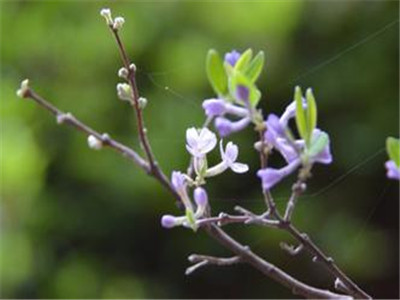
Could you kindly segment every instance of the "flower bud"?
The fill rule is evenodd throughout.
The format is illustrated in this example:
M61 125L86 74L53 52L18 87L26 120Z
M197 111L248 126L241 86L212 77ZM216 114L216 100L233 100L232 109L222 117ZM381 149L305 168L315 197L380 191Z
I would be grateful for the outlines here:
M129 66L129 69L135 72L136 70L137 69L135 64L133 63L132 62Z
M105 18L107 25L113 25L113 22L111 14L111 10L107 8L103 8L100 12L100 15Z
M118 72L118 76L123 79L127 79L128 75L128 70L125 68L123 67L119 69Z
M93 135L89 135L87 140L88 144L88 146L92 149L96 150L100 150L103 146L102 141L97 138L94 136Z
M170 215L163 215L161 221L161 225L165 228L172 228L177 225L176 218L174 216Z
M140 109L144 109L146 107L147 103L148 102L146 98L142 97L141 96L138 100L138 104Z
M117 85L117 94L120 99L126 101L132 101L132 91L130 85L126 83L120 83L118 84Z
M204 207L207 205L208 201L208 196L205 189L200 187L197 187L194 191L194 199L196 203L199 207Z
M21 98L24 98L26 95L26 93L29 89L29 81L30 80L26 79L21 82L20 89L17 90L16 95Z
M119 30L124 26L122 25L126 22L125 21L123 17L117 17L114 19L113 28L115 30Z

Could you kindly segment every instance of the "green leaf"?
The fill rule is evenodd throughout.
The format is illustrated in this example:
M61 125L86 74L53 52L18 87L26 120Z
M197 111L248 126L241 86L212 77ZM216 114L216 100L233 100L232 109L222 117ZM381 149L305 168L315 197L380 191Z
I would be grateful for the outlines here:
M252 82L255 82L258 78L263 68L265 56L263 51L260 51L254 58L249 65L245 72L245 76Z
M311 157L313 157L319 154L326 146L329 142L329 137L327 133L323 132L321 132L318 136L317 138L312 139L310 149L309 147L308 155Z
M208 78L215 92L219 95L225 95L227 92L227 76L224 69L223 62L217 51L213 49L210 49L207 55L206 64L206 69Z
M247 68L252 58L253 52L252 54L252 49L249 48L242 54L236 63L234 68L236 71L240 71L244 72Z
M311 88L308 88L306 92L307 108L307 127L308 138L309 140L312 135L312 131L316 128L317 120L317 108L315 98L314 96Z
M244 74L239 71L235 71L230 79L229 83L229 87L231 95L237 102L241 104L245 104L239 99L237 99L236 95L236 91L238 86L242 86L246 87L249 91L249 102L252 107L256 107L261 97L261 93L257 88Z
M300 137L307 141L308 137L307 136L308 134L307 129L306 114L303 107L302 92L300 87L296 85L295 90L295 96L294 96L296 103L296 123L297 127Z
M386 147L389 158L394 161L397 166L400 167L400 139L397 139L392 137L388 137L386 140Z

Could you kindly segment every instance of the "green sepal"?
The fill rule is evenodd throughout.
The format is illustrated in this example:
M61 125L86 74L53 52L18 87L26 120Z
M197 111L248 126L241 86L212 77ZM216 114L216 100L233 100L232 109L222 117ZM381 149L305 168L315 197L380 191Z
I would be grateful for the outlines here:
M192 210L188 208L186 208L186 214L185 214L190 227L195 231L197 230L196 219L194 214Z
M317 155L326 147L329 142L329 137L327 133L323 132L321 132L318 136L317 138L313 138L311 141L311 144L307 153L309 157L313 157Z
M306 109L307 123L307 139L310 140L313 132L316 127L317 121L317 108L315 98L314 96L311 88L308 88L306 92L307 110Z
M393 137L388 137L386 140L386 147L389 158L389 159L394 161L397 167L400 167L400 139L397 139Z
M246 70L245 71L245 75L250 81L254 83L257 80L261 73L264 65L265 56L263 51L260 51L254 58L250 63Z
M306 113L303 107L302 92L300 87L296 85L295 89L295 93L294 97L296 102L296 114L295 118L298 131L301 138L305 140L307 144L307 128Z
M225 95L227 92L227 76L225 71L223 62L220 56L216 50L210 49L207 55L206 64L206 70L209 81L213 88L216 93L221 96Z
M234 67L235 71L240 71L245 72L243 71L247 70L249 64L252 58L253 54L252 49L249 48L242 54L236 63Z

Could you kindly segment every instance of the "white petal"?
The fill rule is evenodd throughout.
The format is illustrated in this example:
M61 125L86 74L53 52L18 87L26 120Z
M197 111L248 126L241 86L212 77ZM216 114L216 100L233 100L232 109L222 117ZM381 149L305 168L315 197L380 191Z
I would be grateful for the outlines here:
M193 156L196 157L200 156L202 155L197 152L199 151L197 151L189 146L190 145L186 145L186 148L189 153Z
M199 150L204 154L208 153L209 152L214 149L217 143L217 139L215 134L210 131L209 130L209 134L205 135L204 134L202 138L200 133L201 142L200 140Z
M227 146L226 144L225 155L224 160L227 160L228 163L232 163L236 161L237 158L239 153L238 146L232 143L233 142L228 142Z
M199 136L197 130L193 127L188 129L187 129L186 133L186 137L187 143L188 145L194 148L197 147L197 142L199 138Z
M233 163L231 166L232 171L234 171L236 173L244 173L248 171L249 169L248 165L247 164L239 163Z

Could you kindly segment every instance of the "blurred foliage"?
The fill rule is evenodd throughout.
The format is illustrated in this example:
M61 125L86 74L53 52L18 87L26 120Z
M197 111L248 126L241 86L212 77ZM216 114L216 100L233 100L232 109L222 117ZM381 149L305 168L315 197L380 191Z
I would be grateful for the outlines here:
M292 97L294 86L313 87L319 110L319 126L330 134L335 164L316 167L306 195L301 198L294 216L296 223L316 240L356 282L377 298L398 298L399 278L399 202L398 183L385 178L385 137L398 135L399 113L398 3L394 1L319 1L210 2L50 1L2 1L1 6L1 158L1 267L0 271L1 297L6 298L280 298L292 296L287 290L246 266L203 269L187 279L184 275L188 255L194 252L215 255L229 254L203 235L179 228L169 231L159 227L160 216L165 212L178 213L169 194L129 162L110 151L95 152L88 149L84 135L68 128L57 126L54 119L33 104L16 98L15 93L20 81L27 77L35 89L62 109L73 113L95 128L139 149L132 110L116 98L115 87L120 63L116 47L99 13L100 8L107 6L127 19L122 35L138 69L140 92L150 100L145 112L150 138L161 165L168 172L186 167L189 158L184 148L184 134L187 127L201 124L204 117L200 105L202 100L214 96L205 75L205 55L211 47L222 53L235 48L241 51L249 47L266 53L266 66L258 83L263 95L261 106L267 111L281 113ZM258 179L254 175L258 162L252 143L256 135L249 129L231 138L241 145L241 160L250 164L253 170L247 175L227 174L210 182L209 189L215 212L230 211L236 203L259 212L263 210ZM279 249L279 241L291 239L285 234L260 228L232 226L227 230L272 262L302 280L331 288L332 279L304 253L293 259ZM274 190L278 205L284 206L292 178Z

